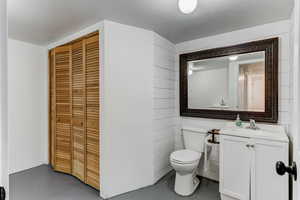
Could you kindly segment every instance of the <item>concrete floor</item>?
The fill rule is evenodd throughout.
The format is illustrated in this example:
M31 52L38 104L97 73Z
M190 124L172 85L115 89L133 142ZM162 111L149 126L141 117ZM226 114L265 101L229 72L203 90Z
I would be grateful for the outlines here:
M26 171L10 175L10 199L13 200L93 200L100 199L98 195L98 191L84 184L77 179L71 176L54 172L49 166L44 165ZM174 178L174 173L170 173L156 184L152 186L141 189L118 196L111 199L112 200L190 200L220 200L218 189L218 183L203 179L200 186L192 196L186 197L179 196L173 191L175 176Z

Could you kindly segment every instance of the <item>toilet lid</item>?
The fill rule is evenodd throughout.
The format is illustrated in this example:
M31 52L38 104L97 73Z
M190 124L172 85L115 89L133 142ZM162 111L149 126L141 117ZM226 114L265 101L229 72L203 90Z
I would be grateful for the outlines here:
M192 163L198 161L200 159L201 155L200 153L190 150L184 149L186 150L181 150L173 152L170 156L170 159L173 161L181 163Z

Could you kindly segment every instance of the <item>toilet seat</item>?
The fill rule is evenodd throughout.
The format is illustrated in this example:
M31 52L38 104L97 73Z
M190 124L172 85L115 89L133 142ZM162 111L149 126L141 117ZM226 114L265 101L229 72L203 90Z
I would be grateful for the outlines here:
M181 150L173 152L170 156L170 157L171 162L174 162L180 164L191 164L199 161L201 157L201 154L199 152L191 151L193 150L183 149L185 150Z

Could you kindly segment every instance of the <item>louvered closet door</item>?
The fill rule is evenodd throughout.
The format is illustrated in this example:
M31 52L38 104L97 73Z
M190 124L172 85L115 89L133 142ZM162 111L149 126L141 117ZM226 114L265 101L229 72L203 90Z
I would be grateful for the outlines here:
M83 40L72 44L72 120L73 154L73 165L72 174L81 180L85 182L85 158L86 144L85 123L86 103L85 92L85 66L84 57L85 53Z
M71 173L72 166L71 159L72 161L71 140L71 115L72 111L71 90L71 55L71 50L70 46L63 46L55 49L55 80L56 114L55 140L55 162L54 169L58 171L67 173Z
M85 40L86 58L85 56L86 66L86 110L87 108L86 117L86 123L87 128L86 137L87 141L86 152L86 183L98 189L99 189L99 35L95 35Z

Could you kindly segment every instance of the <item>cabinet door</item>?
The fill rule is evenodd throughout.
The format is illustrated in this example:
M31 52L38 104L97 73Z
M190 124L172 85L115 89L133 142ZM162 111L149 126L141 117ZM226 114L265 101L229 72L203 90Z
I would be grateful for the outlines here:
M235 198L241 200L250 200L250 172L251 156L251 152L247 146L249 139L245 138L226 136L221 136L220 139L220 193L227 196Z
M78 41L72 44L72 137L73 145L72 143L73 159L72 158L73 165L72 170L72 174L84 182L85 180L85 154L86 150L85 117L86 110L85 85L85 64L84 59L85 55L84 44L83 40Z
M284 163L288 163L288 143L274 142L267 141L263 140L255 140L254 153L254 167L251 178L252 180L251 188L252 190L252 200L265 200L269 199L284 200L288 199L288 175L280 176L276 173L276 169L275 166L277 161L283 161Z
M70 65L71 63L70 46L66 45L55 49L55 86L55 111L56 115L55 136L55 170L60 171L66 173L71 173L72 166L71 162L72 158L71 147L71 115L72 111L71 90L71 69Z

